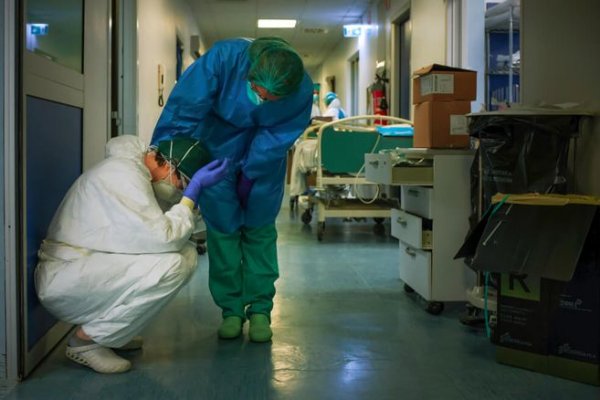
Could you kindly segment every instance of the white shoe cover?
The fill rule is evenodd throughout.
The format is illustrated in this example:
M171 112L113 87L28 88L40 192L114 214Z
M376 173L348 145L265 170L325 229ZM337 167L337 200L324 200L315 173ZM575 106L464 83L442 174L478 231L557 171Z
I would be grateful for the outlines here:
M66 357L82 365L87 366L100 373L104 373L108 374L113 373L119 373L127 371L131 368L131 362L118 356L110 349L95 343L90 345L73 347L67 345L66 352Z

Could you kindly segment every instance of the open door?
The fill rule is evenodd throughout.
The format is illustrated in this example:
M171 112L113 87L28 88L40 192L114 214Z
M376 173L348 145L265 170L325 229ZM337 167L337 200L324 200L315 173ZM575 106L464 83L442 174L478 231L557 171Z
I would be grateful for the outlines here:
M394 50L395 63L396 67L395 76L397 83L394 87L396 88L397 92L392 94L393 102L397 102L397 105L391 105L396 108L394 111L402 118L410 120L411 116L411 110L412 102L410 98L410 91L412 84L411 76L412 76L410 57L411 47L411 27L410 12L408 11L394 22L394 41L395 45Z
M137 135L137 2L125 0L111 0L111 18L113 22L111 26L111 75L110 79L111 91L111 137L127 134ZM178 40L178 49L180 44Z

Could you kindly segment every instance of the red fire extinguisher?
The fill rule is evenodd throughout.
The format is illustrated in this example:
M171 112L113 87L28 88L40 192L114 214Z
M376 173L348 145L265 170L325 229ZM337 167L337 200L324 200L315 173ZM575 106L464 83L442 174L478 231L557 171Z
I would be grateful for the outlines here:
M370 87L371 97L372 95L373 113L375 115L381 115L386 116L388 115L389 105L386 96L386 85L389 81L385 76L385 69L381 75L377 74L375 76L375 81ZM381 125L386 125L388 121L382 120L378 122Z

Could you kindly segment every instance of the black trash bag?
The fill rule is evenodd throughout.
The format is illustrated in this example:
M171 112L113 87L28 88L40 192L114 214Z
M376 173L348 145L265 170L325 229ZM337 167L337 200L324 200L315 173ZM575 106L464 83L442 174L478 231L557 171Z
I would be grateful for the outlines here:
M578 133L578 118L573 116L507 115L472 116L469 128L470 135L479 139L479 149L475 159L481 158L482 214L489 207L493 195L497 193L517 194L534 192L539 193L566 193L568 172L567 167L570 138ZM472 168L472 179L479 183L479 168ZM477 199L479 191L472 187L473 200Z

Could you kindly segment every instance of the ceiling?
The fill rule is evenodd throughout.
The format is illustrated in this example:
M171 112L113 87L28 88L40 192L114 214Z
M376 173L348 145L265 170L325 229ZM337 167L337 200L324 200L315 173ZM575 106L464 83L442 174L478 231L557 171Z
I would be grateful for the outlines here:
M361 18L366 12L372 0L187 0L191 7L198 23L207 48L216 41L228 38L239 37L278 36L290 42L303 58L306 67L310 69L320 65L343 38L342 33L342 24L361 22ZM258 29L257 18L296 19L298 22L295 29Z

